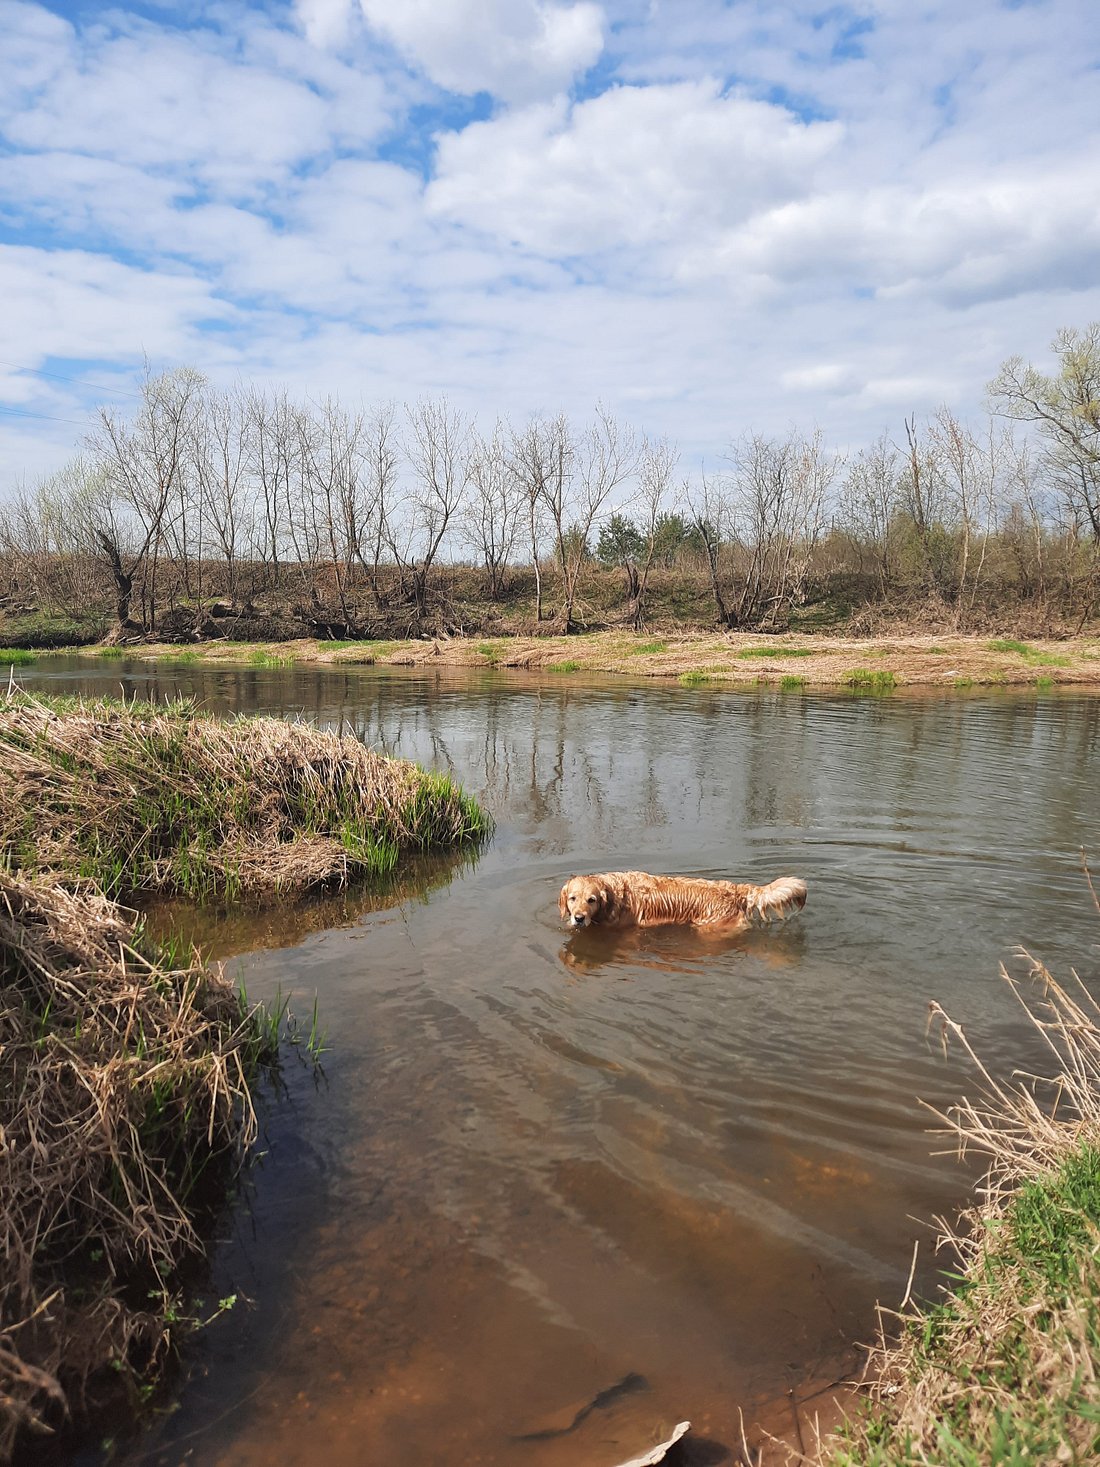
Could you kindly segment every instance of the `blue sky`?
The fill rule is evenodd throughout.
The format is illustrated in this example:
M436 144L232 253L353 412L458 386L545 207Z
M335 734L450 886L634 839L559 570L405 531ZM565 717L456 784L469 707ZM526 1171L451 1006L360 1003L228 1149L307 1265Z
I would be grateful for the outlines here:
M562 410L586 416L597 400L643 429L678 441L687 468L745 431L822 427L835 448L854 447L944 402L967 414L982 411L984 384L1008 354L1042 358L1056 328L1100 319L1100 32L1093 0L868 0L836 5L786 0L300 0L295 4L0 5L0 495L56 467L73 452L96 401L128 402L143 367L197 366L217 382L256 381L367 404L443 393L484 421Z

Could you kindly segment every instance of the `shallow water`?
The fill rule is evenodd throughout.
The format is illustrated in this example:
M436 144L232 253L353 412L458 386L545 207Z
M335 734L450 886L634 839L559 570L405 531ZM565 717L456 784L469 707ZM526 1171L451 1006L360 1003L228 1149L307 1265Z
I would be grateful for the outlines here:
M846 1367L850 1342L873 1335L875 1299L894 1304L904 1291L914 1236L923 1238L918 1280L933 1287L930 1219L965 1200L967 1179L916 1100L949 1105L968 1080L964 1068L924 1038L928 999L937 997L965 1025L988 1064L1003 1071L1036 1056L998 967L1019 943L1100 985L1100 932L1078 861L1100 832L1100 699L1025 695L867 699L679 689L609 680L313 668L225 670L49 659L28 670L27 684L157 696L185 690L213 708L297 714L455 774L495 815L498 833L477 860L423 862L386 896L345 895L257 914L161 914L225 955L258 997L289 990L307 1021L315 997L332 1046L321 1083L294 1063L265 1116L266 1156L225 1228L209 1280L211 1297L237 1289L253 1298L195 1340L180 1409L121 1453L123 1462L386 1464L612 1467L664 1427L690 1418L705 1461L726 1460L741 1439L737 1413ZM797 873L810 884L807 911L779 929L718 940L666 928L617 941L560 930L556 892L570 873L617 866L756 880Z

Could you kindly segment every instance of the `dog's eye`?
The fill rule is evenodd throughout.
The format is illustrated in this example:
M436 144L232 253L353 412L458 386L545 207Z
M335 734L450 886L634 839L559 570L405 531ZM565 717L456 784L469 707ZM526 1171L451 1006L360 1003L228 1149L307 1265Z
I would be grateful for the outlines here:
M587 899L587 904L591 905L595 904L596 898L593 896L589 896Z

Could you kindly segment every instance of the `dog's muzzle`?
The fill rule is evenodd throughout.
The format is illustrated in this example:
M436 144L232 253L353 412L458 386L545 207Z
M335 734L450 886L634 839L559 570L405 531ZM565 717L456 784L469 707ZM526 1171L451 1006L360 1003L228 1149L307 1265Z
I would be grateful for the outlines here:
M586 918L584 914L575 914L573 918L573 922L575 926L584 926L586 922Z

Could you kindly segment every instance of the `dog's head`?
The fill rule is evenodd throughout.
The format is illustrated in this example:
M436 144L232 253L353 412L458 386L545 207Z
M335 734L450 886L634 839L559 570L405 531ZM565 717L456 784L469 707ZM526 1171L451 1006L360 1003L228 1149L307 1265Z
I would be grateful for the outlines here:
M559 901L559 910L562 917L572 927L580 928L597 924L608 919L614 912L614 896L597 877L575 876L569 880L561 890Z

